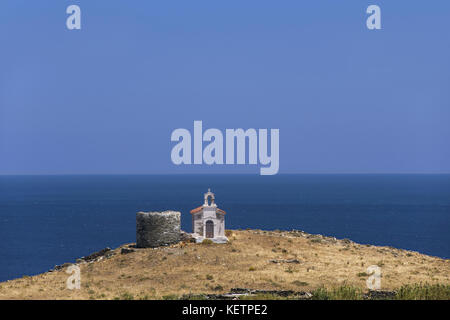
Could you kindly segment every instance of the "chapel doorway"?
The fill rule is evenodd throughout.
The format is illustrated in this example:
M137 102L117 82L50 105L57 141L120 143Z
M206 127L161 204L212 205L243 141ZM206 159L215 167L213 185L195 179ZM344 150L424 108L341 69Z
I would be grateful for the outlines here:
M213 221L209 220L206 223L206 238L214 238L214 225Z

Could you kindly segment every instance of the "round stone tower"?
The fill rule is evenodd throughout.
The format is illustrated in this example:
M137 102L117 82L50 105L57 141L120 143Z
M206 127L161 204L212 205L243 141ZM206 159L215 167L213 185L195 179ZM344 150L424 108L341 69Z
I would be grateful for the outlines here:
M139 248L143 248L165 246L177 243L180 241L180 212L176 211L165 211L163 212L138 212L136 215L136 246Z

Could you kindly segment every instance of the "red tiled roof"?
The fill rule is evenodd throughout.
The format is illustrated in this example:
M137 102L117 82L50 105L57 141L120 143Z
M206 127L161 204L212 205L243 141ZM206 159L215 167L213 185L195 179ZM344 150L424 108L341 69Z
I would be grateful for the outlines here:
M203 208L203 206L199 206L201 207L198 207L190 211L191 214L194 214L200 212Z
M198 207L190 211L191 214L193 214L201 212L203 208L203 206L199 206L201 207ZM216 209L217 211L218 212L222 214L226 214L227 213L223 210L218 208Z

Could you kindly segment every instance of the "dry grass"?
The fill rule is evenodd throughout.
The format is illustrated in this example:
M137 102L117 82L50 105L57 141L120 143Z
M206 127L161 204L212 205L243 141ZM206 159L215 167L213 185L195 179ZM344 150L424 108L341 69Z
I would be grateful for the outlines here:
M349 286L366 290L367 266L378 265L382 268L382 290L393 290L405 285L421 283L449 285L450 264L447 260L393 248L357 244L347 240L339 240L297 232L271 232L255 230L228 232L231 242L227 244L180 244L169 247L153 249L137 249L132 253L121 255L120 248L115 250L116 254L110 258L91 263L80 264L81 272L81 290L66 290L66 281L69 275L63 270L18 279L0 283L0 299L170 299L183 294L218 293L229 292L231 288L240 287L255 289L276 290L312 291L321 288L333 289L342 286ZM269 260L283 261L296 258L301 263L274 263Z

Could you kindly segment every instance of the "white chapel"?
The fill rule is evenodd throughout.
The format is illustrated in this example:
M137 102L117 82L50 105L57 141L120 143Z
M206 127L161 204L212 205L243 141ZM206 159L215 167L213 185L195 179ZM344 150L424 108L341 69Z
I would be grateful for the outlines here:
M225 235L225 216L226 212L218 208L215 202L215 195L208 188L208 192L204 194L204 204L190 211L192 218L192 228L193 236L196 240L196 242L201 242L207 238L216 243L224 243L228 242L228 238Z

